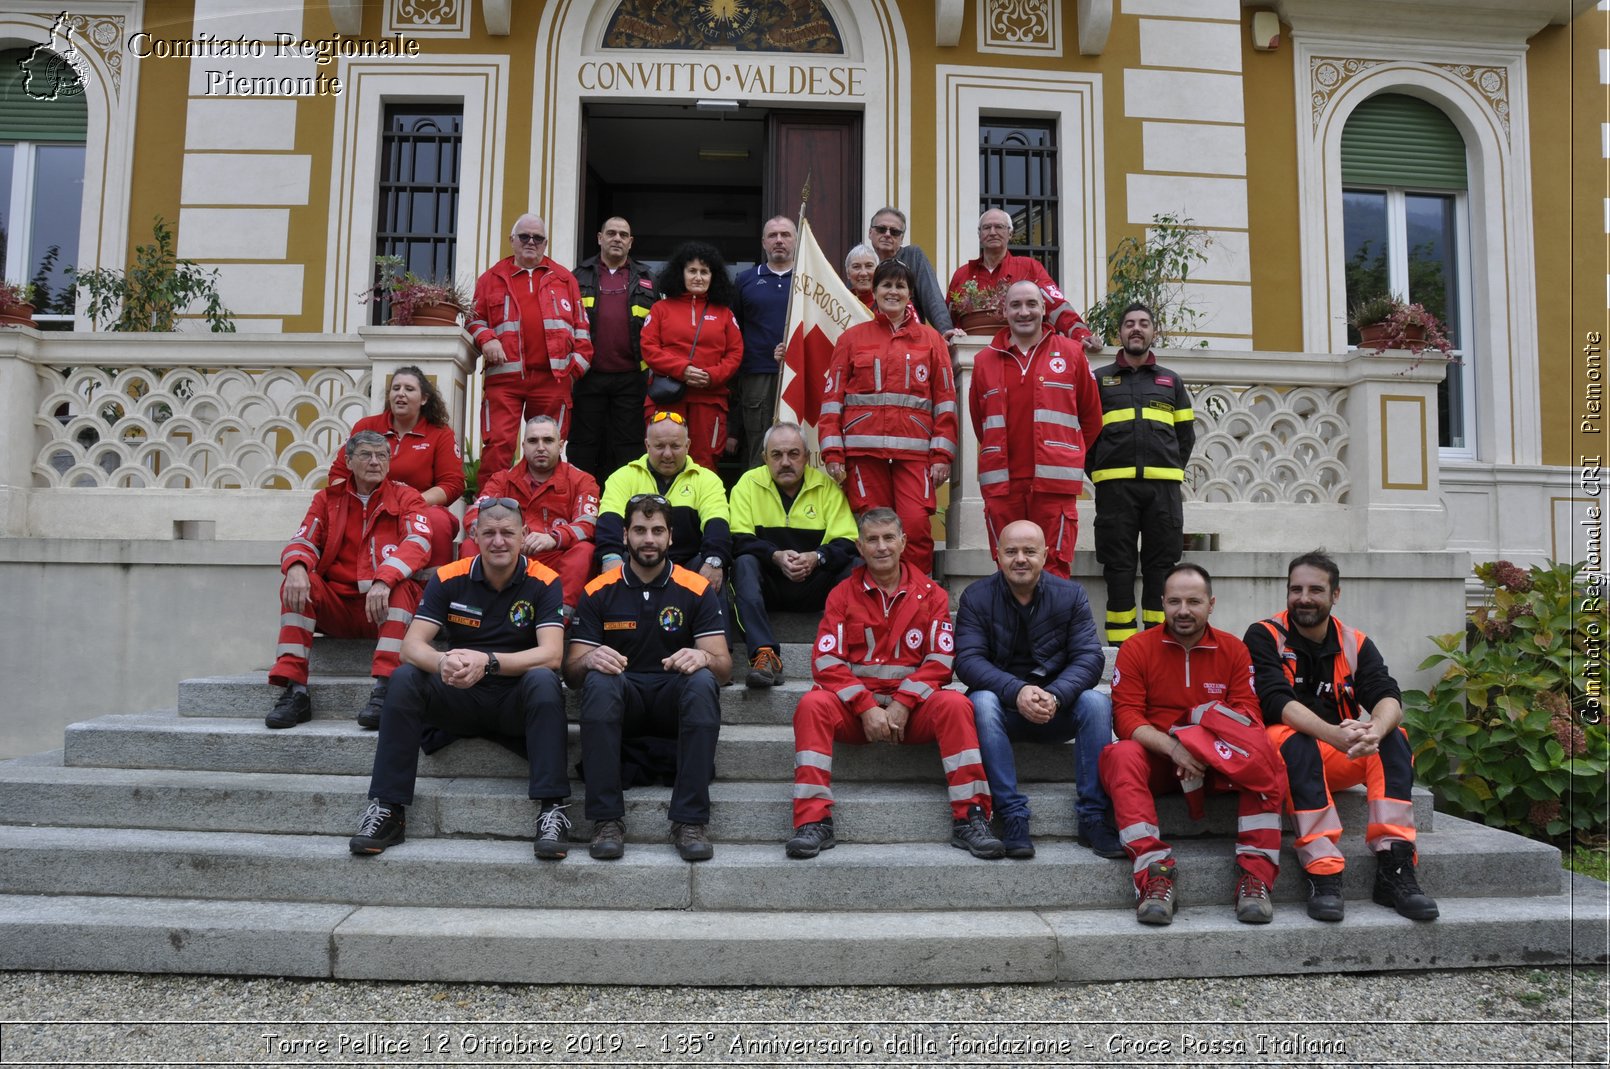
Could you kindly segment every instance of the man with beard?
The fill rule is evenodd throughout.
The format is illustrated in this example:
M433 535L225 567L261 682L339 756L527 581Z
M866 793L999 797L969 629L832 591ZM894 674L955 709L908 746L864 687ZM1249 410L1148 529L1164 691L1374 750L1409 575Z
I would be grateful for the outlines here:
M605 573L588 585L571 627L565 666L566 684L581 691L580 730L586 792L585 815L595 823L589 854L599 860L622 857L625 835L621 748L623 737L647 735L676 740L675 780L668 813L671 837L683 861L701 861L714 856L706 830L710 817L709 791L720 724L719 692L732 672L720 597L706 579L671 562L666 555L672 543L671 506L658 494L638 494L625 504L626 565Z
M1165 625L1142 632L1120 646L1112 686L1115 731L1119 740L1104 750L1099 762L1100 781L1113 801L1119 837L1132 860L1138 922L1150 925L1170 925L1175 911L1176 866L1170 845L1161 839L1155 795L1182 791L1191 796L1202 788L1238 794L1236 862L1241 871L1235 893L1237 921L1266 924L1274 916L1270 892L1278 872L1284 778L1277 756L1263 732L1246 646L1232 635L1208 626L1214 602L1209 574L1196 564L1182 563L1170 570L1164 580ZM1188 745L1189 728L1211 722L1224 731L1206 747Z
M1332 791L1365 783L1367 796L1366 844L1378 859L1372 899L1413 920L1432 920L1440 914L1436 902L1420 890L1415 876L1416 836L1412 794L1414 776L1411 749L1402 726L1401 693L1373 641L1331 614L1340 596L1339 567L1320 549L1293 559L1288 566L1287 610L1251 626L1244 637L1255 669L1257 690L1271 743L1279 749L1287 770L1298 857L1306 874L1309 916L1321 921L1341 921L1344 911L1342 881L1345 859L1337 846L1343 828L1332 800Z
M1142 628L1162 622L1162 579L1183 550L1182 485L1195 440L1194 417L1190 395L1178 373L1158 364L1150 349L1156 336L1155 315L1146 305L1134 303L1121 315L1119 359L1095 371L1104 416L1099 435L1090 447L1087 469L1095 488L1095 547L1106 585L1106 637L1109 644L1119 644ZM1137 621L1134 593L1138 538L1142 584L1141 612Z

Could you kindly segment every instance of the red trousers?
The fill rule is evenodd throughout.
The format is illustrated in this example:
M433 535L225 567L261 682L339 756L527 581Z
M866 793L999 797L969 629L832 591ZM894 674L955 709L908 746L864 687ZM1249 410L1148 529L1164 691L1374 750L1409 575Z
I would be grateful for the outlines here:
M902 559L926 574L932 574L934 549L931 520L936 509L935 490L930 477L928 460L897 460L853 455L846 458L846 476L843 486L853 512L858 515L874 507L892 507L900 519L908 542Z
M1182 790L1172 759L1153 753L1132 740L1123 740L1105 747L1099 760L1099 778L1112 800L1119 837L1132 860L1137 894L1150 863L1171 861L1171 847L1160 838L1155 796ZM1218 792L1236 791L1239 803L1237 829L1236 862L1242 870L1273 887L1278 871L1281 828L1280 799L1267 800L1255 791L1242 790L1211 769L1206 782L1207 789Z
M502 472L510 467L521 439L525 420L538 415L551 415L560 421L560 438L568 438L572 393L569 382L560 383L550 375L497 374L485 379L482 413L482 442L481 473Z
M448 563L455 559L454 543L460 528L458 519L447 507L427 505L424 510L430 529L429 537L431 549L427 565L433 568Z
M535 559L559 574L561 580L563 604L574 609L589 577L595 545L589 541L575 543L563 550L552 550L535 555ZM479 554L479 547L473 538L467 536L460 545L460 558L468 558Z
M282 588L281 622L276 659L269 676L270 683L282 686L292 683L305 684L308 678L308 658L315 628L328 638L378 638L370 674L376 678L389 678L399 665L402 641L422 592L421 584L411 579L391 589L386 621L377 629L365 613L366 594L327 583L320 575L310 572L310 596L304 613L294 613L284 605Z
M867 743L860 716L852 713L832 692L813 689L802 697L794 715L795 761L794 826L829 818L832 806L831 777L833 742ZM904 743L938 742L954 818L965 818L971 805L982 806L987 817L991 810L990 792L979 749L971 704L963 694L941 689L919 704L909 715L904 736Z
M1005 496L984 498L987 533L992 558L996 557L999 531L1011 523L1025 519L1036 523L1044 534L1047 546L1046 572L1070 579L1078 526L1077 498L1068 495L1041 493L1013 484Z
M1295 829L1295 851L1305 871L1318 875L1342 873L1346 862L1338 845L1343 828L1331 792L1365 783L1367 798L1366 846L1374 853L1387 849L1393 841L1417 842L1412 798L1413 762L1406 734L1401 728L1382 739L1378 753L1355 759L1329 745L1282 724L1267 729L1271 743L1282 753L1291 787L1287 804Z
M657 405L651 401L645 401L645 427L657 411L673 411L686 418L690 441L689 454L694 462L713 471L725 449L728 430L728 403L724 394L721 400L685 397L680 401L666 405Z

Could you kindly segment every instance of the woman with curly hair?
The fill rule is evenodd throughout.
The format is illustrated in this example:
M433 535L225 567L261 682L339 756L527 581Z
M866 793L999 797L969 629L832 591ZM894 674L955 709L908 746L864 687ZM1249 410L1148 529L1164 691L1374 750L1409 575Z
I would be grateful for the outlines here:
M641 356L650 369L685 384L682 397L673 401L656 401L652 395L645 402L645 421L657 411L673 411L684 417L689 428L691 458L703 467L713 469L726 443L729 384L743 358L743 337L731 309L737 294L720 253L707 243L691 242L680 245L659 275L656 284L665 297L653 306L641 333Z
M411 365L396 369L389 383L387 411L358 420L352 432L372 430L386 437L393 455L388 478L405 484L420 492L427 504L426 515L430 525L431 554L428 564L433 567L454 560L453 544L459 530L459 521L448 508L462 495L465 485L462 458L442 395L421 369ZM331 488L352 477L344 453L338 451L327 480Z

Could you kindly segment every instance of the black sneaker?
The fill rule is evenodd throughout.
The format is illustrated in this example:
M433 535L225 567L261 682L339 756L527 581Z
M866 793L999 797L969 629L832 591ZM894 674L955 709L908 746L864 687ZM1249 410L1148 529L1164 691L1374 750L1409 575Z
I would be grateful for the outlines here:
M389 683L389 678L376 678L370 694L364 707L357 712L356 719L360 728L366 730L377 730L381 721L381 714Z
M833 848L836 844L832 819L828 818L824 820L805 823L796 828L794 836L785 843L785 852L788 857L796 859L807 859L816 857L821 851Z
M264 720L266 727L273 729L289 728L310 720L312 715L310 697L305 688L300 689L293 685L287 685Z
M569 806L556 803L544 803L540 808L533 847L535 856L544 860L562 860L568 855L568 832L572 825L565 811Z
M1325 875L1304 873L1308 889L1307 912L1312 919L1329 922L1338 922L1343 919L1345 907L1341 873Z
M672 822L670 835L682 860L692 862L708 860L713 857L713 846L706 835L706 825L677 822Z
M1432 920L1438 918L1440 912L1434 900L1420 889L1415 873L1413 844L1401 841L1389 843L1389 849L1376 852L1378 865L1372 895L1375 903L1395 909L1400 915L1413 920Z
M595 822L589 850L590 857L597 860L611 860L621 858L624 853L624 823L620 820L602 820Z
M1005 857L1005 846L991 832L982 806L974 805L969 809L966 817L953 820L952 835L949 843L954 847L968 850L974 857L993 860Z
M1082 820L1078 827L1077 842L1098 856L1109 859L1122 859L1128 856L1115 832L1102 820Z
M784 681L783 666L777 651L770 647L760 647L750 660L749 669L746 679L746 687L760 689L779 685Z
M401 805L387 804L371 800L360 821L358 832L348 843L352 854L363 856L379 854L389 847L403 842L405 838L405 807Z
M1035 849L1029 832L1030 818L1026 815L1011 815L1003 818L1001 841L1007 858L1016 859L1032 859L1035 855Z

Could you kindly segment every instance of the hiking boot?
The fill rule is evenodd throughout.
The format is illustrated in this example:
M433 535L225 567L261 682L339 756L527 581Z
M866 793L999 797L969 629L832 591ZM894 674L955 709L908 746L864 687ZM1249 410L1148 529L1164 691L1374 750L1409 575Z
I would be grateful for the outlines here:
M365 730L378 730L381 720L381 714L389 683L389 678L377 678L365 705L356 715L358 726Z
M1175 910L1175 889L1176 870L1174 865L1155 862L1148 867L1141 887L1137 889L1136 919L1139 923L1159 926L1171 924Z
M692 862L708 860L713 857L713 846L706 835L706 825L677 822L672 822L670 835L682 860Z
M1080 820L1078 828L1077 842L1098 856L1109 859L1124 859L1127 855L1116 833L1102 820Z
M590 856L597 860L611 860L621 858L624 852L624 825L622 820L615 819L596 821L589 849Z
M1029 832L1030 818L1026 815L1011 815L1003 818L1001 840L1006 858L1017 859L1029 859L1035 857L1035 849Z
M758 689L777 686L783 683L784 679L782 662L776 650L771 647L760 647L750 660L750 665L746 680L746 687Z
M537 821L533 848L535 857L545 860L562 860L568 855L568 833L572 825L565 811L569 806L557 803L546 802L541 805Z
M954 847L968 850L974 857L993 860L1002 858L1005 854L1005 846L990 831L988 820L981 805L974 805L968 809L966 817L953 820L952 833L950 844Z
M1312 919L1329 922L1340 922L1344 915L1344 902L1342 884L1342 877L1340 873L1325 875L1305 873L1308 890L1307 913Z
M362 856L379 854L389 847L405 841L405 806L371 800L361 818L358 832L348 843L352 854Z
M1239 879L1236 890L1236 918L1239 922L1249 924L1268 924L1272 919L1274 911L1269 888L1262 880L1249 874L1243 874Z
M1373 902L1393 908L1401 915L1412 920L1433 920L1439 916L1439 909L1434 900L1423 892L1416 881L1413 844L1401 841L1391 842L1388 849L1376 852L1377 870L1372 894Z
M310 720L312 715L310 698L306 689L287 684L264 721L266 727L273 729L289 728Z
M814 858L823 850L832 849L836 844L832 819L828 819L802 824L796 828L794 836L785 843L785 853L789 858L800 859Z

